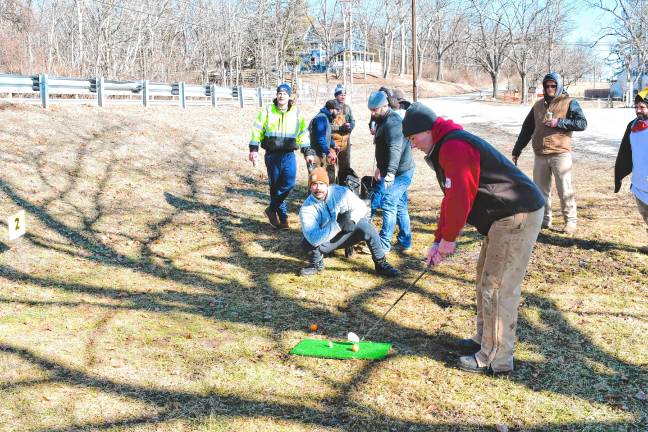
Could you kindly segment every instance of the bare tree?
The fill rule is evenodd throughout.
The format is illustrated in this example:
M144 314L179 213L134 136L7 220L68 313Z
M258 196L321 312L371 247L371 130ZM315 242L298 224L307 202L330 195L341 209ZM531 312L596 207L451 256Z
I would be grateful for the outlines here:
M510 7L504 10L504 15L508 32L508 37L512 42L511 48L508 53L508 57L515 67L521 81L522 93L520 103L525 103L527 99L528 85L527 79L529 74L539 70L542 47L545 42L546 27L542 17L546 14L547 6L552 0L519 0L512 3Z
M510 2L506 0L488 1L490 0L471 0L472 7L471 9L473 22L476 29L474 36L471 41L474 60L479 65L490 75L493 88L492 96L495 98L497 93L498 79L498 75L501 68L507 59L512 43L507 25L506 24L504 10L510 6Z

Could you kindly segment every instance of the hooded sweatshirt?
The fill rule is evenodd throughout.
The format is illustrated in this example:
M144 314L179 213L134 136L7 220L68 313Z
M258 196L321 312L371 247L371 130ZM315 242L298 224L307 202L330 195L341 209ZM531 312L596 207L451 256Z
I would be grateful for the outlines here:
M480 173L480 154L475 148L465 141L454 139L449 139L444 144L439 153L439 162L443 169L446 177L445 194L441 204L441 210L438 225L435 234L435 243L442 239L449 241L455 241L466 222L477 193ZM445 120L438 116L432 128L432 141L436 143L452 131L463 130L463 127L450 120Z
M481 234L487 235L493 222L508 216L519 213L536 211L544 206L545 201L538 187L523 173L498 151L484 140L463 130L459 125L439 117L432 126L432 137L434 145L431 151L424 159L435 170L437 179L444 193L438 227L435 233L435 241L454 241L465 224L468 223L476 227Z
M311 121L309 125L310 139L312 147L316 152L319 157L327 155L331 146L335 146L332 142L330 121L332 116L330 111L324 106L315 117Z

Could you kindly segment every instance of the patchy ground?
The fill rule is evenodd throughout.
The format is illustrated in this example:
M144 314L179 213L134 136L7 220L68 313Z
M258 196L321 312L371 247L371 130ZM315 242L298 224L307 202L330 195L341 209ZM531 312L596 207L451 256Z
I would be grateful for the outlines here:
M266 223L267 188L263 169L245 162L249 129L257 110L250 108L193 109L117 107L64 107L45 111L35 107L5 106L0 112L0 208L3 216L22 208L28 213L28 234L18 242L0 244L0 430L13 431L127 430L150 431L455 431L494 430L497 424L524 431L572 430L576 431L645 430L648 426L648 257L637 250L648 238L629 192L611 194L611 160L587 160L577 165L575 176L581 222L578 236L567 238L558 230L542 232L523 287L515 370L509 377L476 376L457 371L455 341L472 333L474 309L474 268L481 238L468 228L460 240L460 253L428 277L400 303L373 337L394 343L394 351L384 362L336 361L289 356L287 351L308 334L309 323L320 324L316 337L343 338L349 330L362 334L422 269L421 258L430 244L441 195L431 173L417 154L418 169L410 193L416 257L390 257L407 275L402 281L375 277L368 255L329 257L324 274L307 280L294 276L304 262L297 251L300 235L295 212L306 194L304 164L300 160L298 186L290 198L292 230L278 233ZM366 129L367 111L356 105L358 127L354 135L354 166L361 175L372 171L372 145ZM508 155L515 136L483 125L478 131ZM531 155L520 160L525 171L530 173ZM309 105L302 109L312 116L317 108Z

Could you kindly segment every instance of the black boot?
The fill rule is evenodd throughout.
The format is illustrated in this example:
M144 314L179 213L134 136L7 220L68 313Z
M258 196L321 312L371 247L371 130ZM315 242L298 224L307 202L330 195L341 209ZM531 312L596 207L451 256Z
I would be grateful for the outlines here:
M301 269L299 274L301 275L299 276L312 276L324 270L324 262L321 258L319 262L312 263L307 267Z
M385 257L383 257L378 259L374 259L375 269L378 274L383 275L389 277L397 277L403 275L399 270L392 267L387 261Z

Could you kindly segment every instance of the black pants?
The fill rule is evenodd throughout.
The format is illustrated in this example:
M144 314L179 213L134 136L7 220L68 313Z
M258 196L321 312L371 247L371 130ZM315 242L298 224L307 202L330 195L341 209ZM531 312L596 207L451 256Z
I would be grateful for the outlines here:
M378 233L375 228L370 222L368 218L365 217L358 222L352 232L340 232L329 241L323 243L318 246L313 246L304 238L302 239L301 246L304 251L307 255L310 262L315 263L320 261L325 255L330 253L337 249L350 247L365 240L369 248L374 259L379 259L383 258L385 254Z

